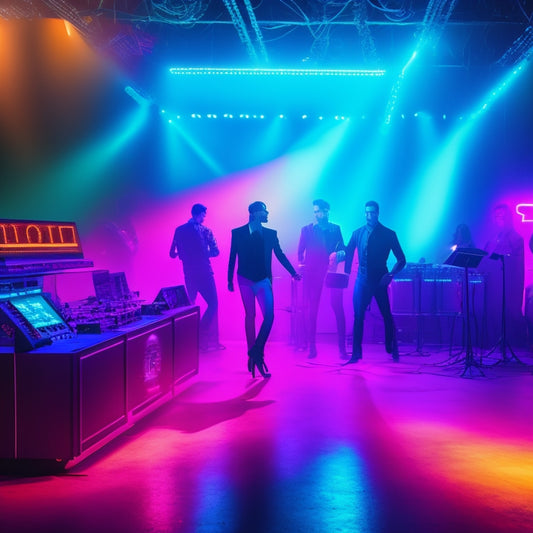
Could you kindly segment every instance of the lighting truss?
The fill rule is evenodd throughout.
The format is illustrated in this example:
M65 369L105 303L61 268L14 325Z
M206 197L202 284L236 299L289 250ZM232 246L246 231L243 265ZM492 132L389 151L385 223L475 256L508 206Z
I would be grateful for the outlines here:
M455 6L457 0L430 0L427 7L422 25L422 28L414 51L409 60L403 68L396 81L391 91L387 107L385 118L385 123L389 125L396 107L399 93L406 71L413 61L419 56L422 51L430 46L435 46L440 38L446 24L447 24Z
M260 29L251 4L249 0L243 0L246 7L252 28L255 32L257 45L261 56L264 61L268 63L268 57L263 38L262 33Z
M11 18L19 19L28 18L36 18L42 15L40 11L30 0L23 0L23 1L13 4L5 6L0 6L0 17L8 19Z
M61 18L69 22L84 35L89 35L90 31L89 22L81 16L78 10L70 5L64 0L43 0L43 3L51 9Z
M353 20L360 37L363 54L364 58L374 64L378 64L378 55L374 40L371 34L368 22L367 4L366 0L354 0L353 7Z
M238 6L235 0L224 0L224 3L230 15L239 37L245 46L249 55L254 61L258 61L259 58L257 52L249 34L248 29ZM261 32L257 23L253 9L249 1L245 1L247 11L252 27L256 35L260 54L263 60L267 61L268 59Z
M263 68L218 68L201 67L197 68L169 68L171 74L179 76L222 76L226 75L233 76L336 76L340 77L353 76L358 76L381 77L385 75L386 71L382 69L285 69Z
M457 0L430 0L422 24L422 30L418 40L417 49L419 51L424 48L426 48L430 45L435 46L440 38L445 27L455 7Z
M514 42L511 46L496 63L498 66L510 66L515 65L531 57L533 50L533 26L528 26L525 30Z

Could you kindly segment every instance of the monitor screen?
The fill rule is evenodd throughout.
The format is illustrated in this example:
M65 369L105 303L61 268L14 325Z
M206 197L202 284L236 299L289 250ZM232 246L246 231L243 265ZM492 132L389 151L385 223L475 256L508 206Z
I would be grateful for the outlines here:
M173 309L179 307L191 305L184 285L179 286L169 287L165 287L160 290L155 300L154 299L154 304L161 304L166 305L169 309Z
M12 299L10 301L16 308L33 327L37 329L42 327L46 327L64 323L63 320L55 310L41 294L20 296Z

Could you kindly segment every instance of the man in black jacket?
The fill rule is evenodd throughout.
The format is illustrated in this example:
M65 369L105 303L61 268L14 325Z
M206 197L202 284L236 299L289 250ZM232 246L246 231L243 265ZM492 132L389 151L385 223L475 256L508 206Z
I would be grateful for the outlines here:
M185 283L190 302L194 305L199 292L208 306L200 320L200 347L202 351L226 349L219 342L218 317L218 300L213 271L210 261L210 257L217 257L220 253L212 231L204 225L207 211L207 207L201 204L193 204L191 211L192 218L186 223L176 228L171 245L169 254L171 258L179 257L182 261Z
M235 263L238 257L237 279L245 311L245 328L249 359L248 369L253 371L255 365L264 377L271 376L265 372L263 359L264 355L264 348L272 327L274 318L274 311L272 285L272 251L294 279L299 280L300 276L296 271L281 249L276 231L262 226L268 219L268 212L263 202L254 202L248 207L250 223L232 230L232 234L228 273L228 290L234 291L234 275ZM263 322L256 338L255 326L256 298L263 314Z
M329 216L330 204L324 200L318 199L313 202L314 213L316 222L302 227L298 249L298 260L304 271L303 284L303 292L305 308L305 328L309 351L308 358L313 358L317 357L316 340L317 319L322 290L328 270L336 271L337 263L345 260L344 244L340 226L329 222ZM345 317L343 303L343 289L330 288L330 302L335 315L337 328L339 350L341 357L346 358L345 337Z
M399 361L399 355L395 328L390 306L388 287L394 276L403 269L406 263L406 259L395 232L379 223L379 207L376 201L368 201L365 205L366 224L353 232L346 250L345 272L350 273L356 247L358 251L359 266L353 296L354 313L353 346L352 358L347 363L354 363L362 358L362 341L365 312L373 296L384 320L385 330L386 351L392 354L394 360ZM387 267L387 260L392 250L397 261L390 273Z

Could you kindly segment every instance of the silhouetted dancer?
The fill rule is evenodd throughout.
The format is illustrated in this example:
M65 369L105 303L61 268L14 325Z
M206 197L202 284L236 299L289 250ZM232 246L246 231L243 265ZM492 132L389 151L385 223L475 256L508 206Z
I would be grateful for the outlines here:
M231 248L228 269L228 289L233 292L234 288L233 278L236 260L238 261L237 272L237 279L245 311L245 327L248 352L248 368L254 378L256 367L263 377L271 377L264 362L264 349L273 324L274 316L274 309L272 285L272 251L295 280L302 279L283 252L280 246L276 231L262 226L268 222L268 212L264 203L257 201L248 206L249 222L245 225L232 230ZM256 298L263 315L263 321L257 338L255 332Z

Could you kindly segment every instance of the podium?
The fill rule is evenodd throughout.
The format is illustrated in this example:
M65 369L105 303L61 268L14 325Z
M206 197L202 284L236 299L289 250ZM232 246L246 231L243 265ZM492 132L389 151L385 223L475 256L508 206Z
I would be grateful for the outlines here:
M470 318L469 291L469 278L468 274L469 268L476 268L487 253L483 250L474 248L456 248L448 258L443 263L447 265L464 268L465 298L465 308L466 322L465 320L466 334L465 367L461 376L466 377L482 376L484 375L480 368L478 363L474 360L472 344Z

